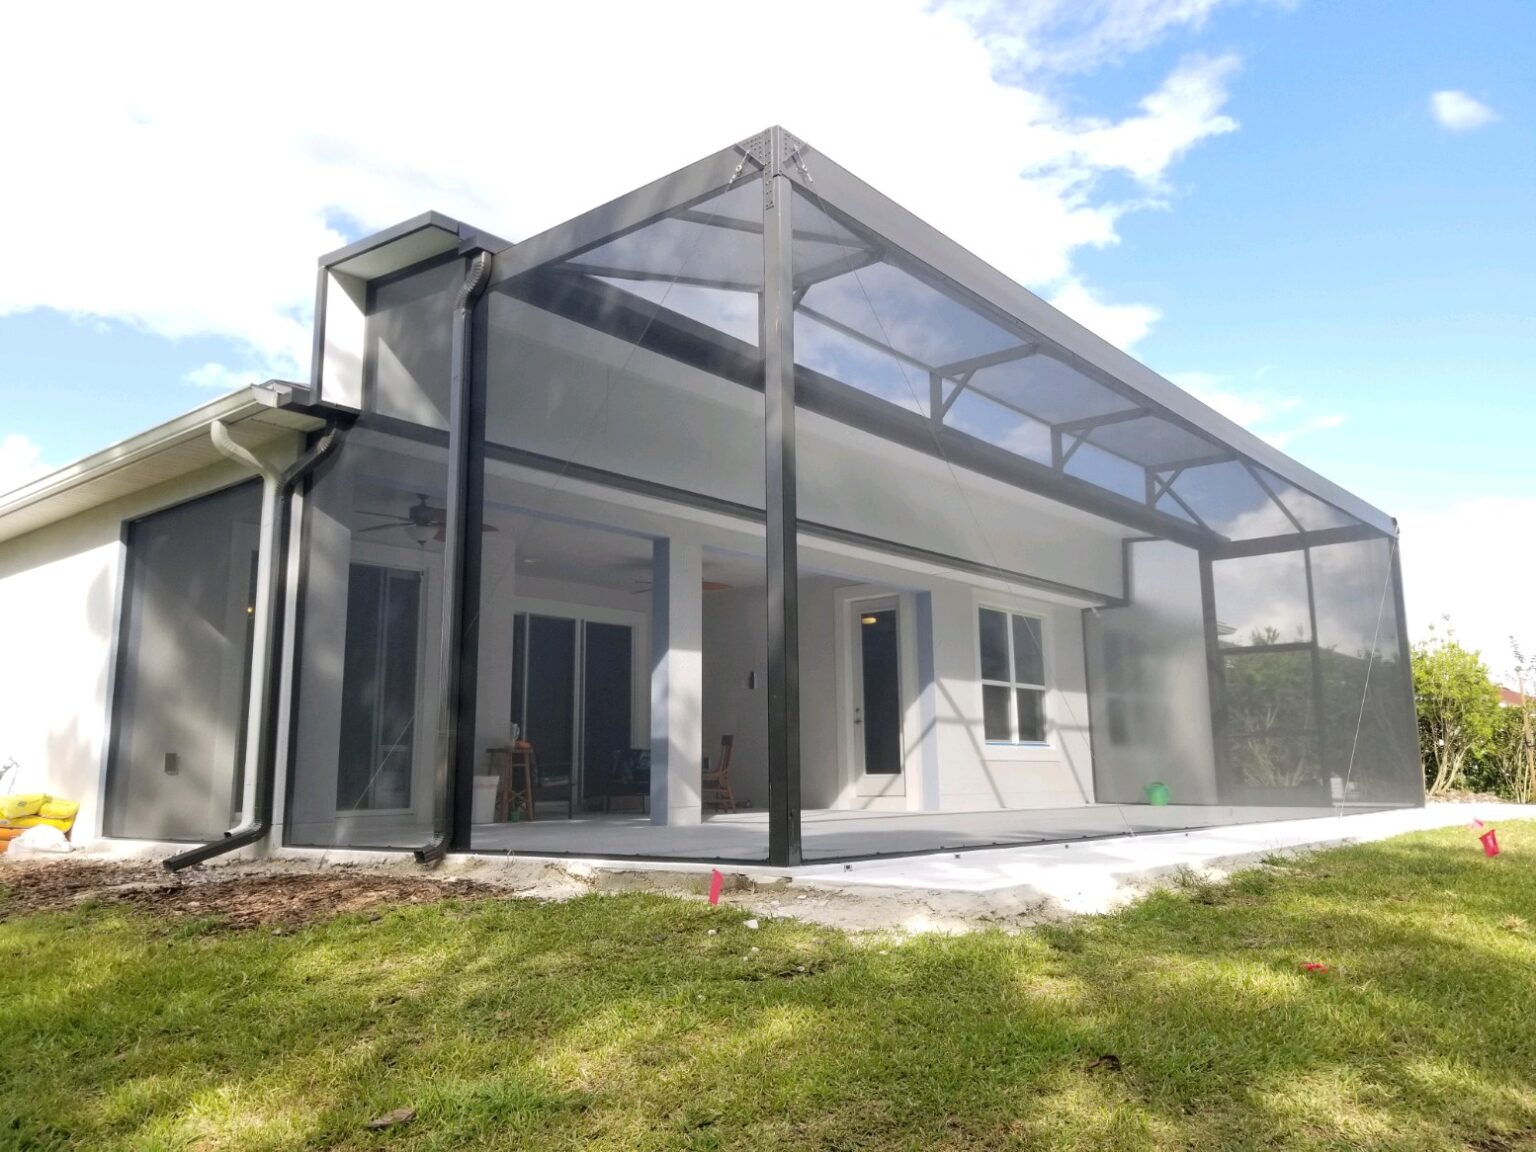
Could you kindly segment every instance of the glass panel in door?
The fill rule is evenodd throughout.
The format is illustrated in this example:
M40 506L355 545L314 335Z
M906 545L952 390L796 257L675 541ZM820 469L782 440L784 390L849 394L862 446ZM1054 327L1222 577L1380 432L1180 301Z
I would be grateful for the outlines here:
M535 793L538 800L566 804L575 770L576 746L577 620L530 614L521 618L525 648L522 673L516 678L522 690L521 701L514 701L514 722L520 726L521 738L533 745L536 768Z
M409 807L416 732L422 579L419 572L358 563L350 568L337 793L338 811L405 809Z
M622 766L617 779L614 774L616 759L631 748L633 630L629 626L588 621L584 626L582 792L587 801L602 800L606 808L616 795L635 796L640 782L624 778Z
M893 601L878 601L855 606L858 620L855 703L856 742L864 776L899 777L902 770L902 718L900 693L898 612Z

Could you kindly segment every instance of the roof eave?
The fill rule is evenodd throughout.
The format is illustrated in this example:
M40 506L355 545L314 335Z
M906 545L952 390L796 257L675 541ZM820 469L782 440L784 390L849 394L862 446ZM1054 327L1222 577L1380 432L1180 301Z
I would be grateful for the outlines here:
M316 430L325 424L324 412L311 404L308 386L273 380L242 388L65 466L9 492L0 494L0 540L15 534L4 531L8 520L15 514L131 466L176 445L204 436L216 419L232 426L257 415L278 411L286 412L295 431Z

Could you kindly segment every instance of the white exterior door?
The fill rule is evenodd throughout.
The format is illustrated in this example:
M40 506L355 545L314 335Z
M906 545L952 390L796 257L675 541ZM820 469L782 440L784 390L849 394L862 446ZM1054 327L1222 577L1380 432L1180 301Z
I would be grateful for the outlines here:
M850 600L847 615L850 684L847 693L850 755L856 795L866 797L906 795L903 691L902 679L904 621L897 596Z

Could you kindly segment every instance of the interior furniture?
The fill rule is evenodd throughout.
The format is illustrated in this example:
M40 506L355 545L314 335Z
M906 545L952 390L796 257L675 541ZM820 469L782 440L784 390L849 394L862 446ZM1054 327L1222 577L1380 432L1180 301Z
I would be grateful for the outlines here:
M500 746L487 749L487 760L490 773L500 778L494 819L498 822L508 822L513 811L521 811L523 819L532 820L534 816L533 798L534 790L533 786L535 757L532 746L520 741L517 747Z
M574 814L575 777L572 768L569 764L559 767L552 767L540 763L532 744L526 741L519 741L514 747L513 754L515 759L521 752L527 756L532 783L531 809L536 810L538 803L542 801L564 802L566 809L566 819L571 819Z
M702 803L704 807L719 811L736 812L736 805L730 777L734 747L734 735L723 735L721 741L720 755L713 768L706 759L701 778Z
M605 812L611 811L611 803L614 798L632 797L640 799L643 812L649 813L650 781L650 748L631 748L614 750L603 798L603 808Z

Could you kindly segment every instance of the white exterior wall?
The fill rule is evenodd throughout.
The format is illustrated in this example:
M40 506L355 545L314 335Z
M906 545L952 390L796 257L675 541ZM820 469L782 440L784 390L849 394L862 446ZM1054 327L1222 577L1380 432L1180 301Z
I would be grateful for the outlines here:
M871 565L867 583L829 576L801 577L801 665L802 787L804 807L921 811L965 811L1082 805L1094 800L1081 608L1036 598L978 580L899 577L894 571ZM901 795L859 796L850 769L851 760L846 652L832 642L837 633L849 630L847 599L897 594L903 635L902 672L905 759ZM1037 747L988 744L983 738L977 612L985 604L1042 618L1046 653L1046 741ZM918 650L922 642L916 596L925 592L931 597L933 674L931 726L924 717ZM925 792L925 756L936 757L938 796Z
M0 628L6 657L0 660L0 761L13 756L21 766L18 776L8 784L11 791L46 792L82 802L72 838L78 843L101 835L110 701L125 549L122 543L123 523L249 478L238 466L222 464L93 509L0 544Z
M1094 802L1092 757L1083 651L1082 610L996 589L947 583L935 587L933 598L935 672L937 684L936 718L940 769L940 811L968 811L1001 808L1064 807ZM1043 622L1046 675L1046 742L1041 746L987 744L982 737L982 692L979 678L978 611L983 605L1038 616Z
M706 592L703 596L703 698L702 751L714 765L720 757L722 736L733 735L732 786L738 805L765 811L768 806L767 705L766 676L767 628L766 605L762 588Z

